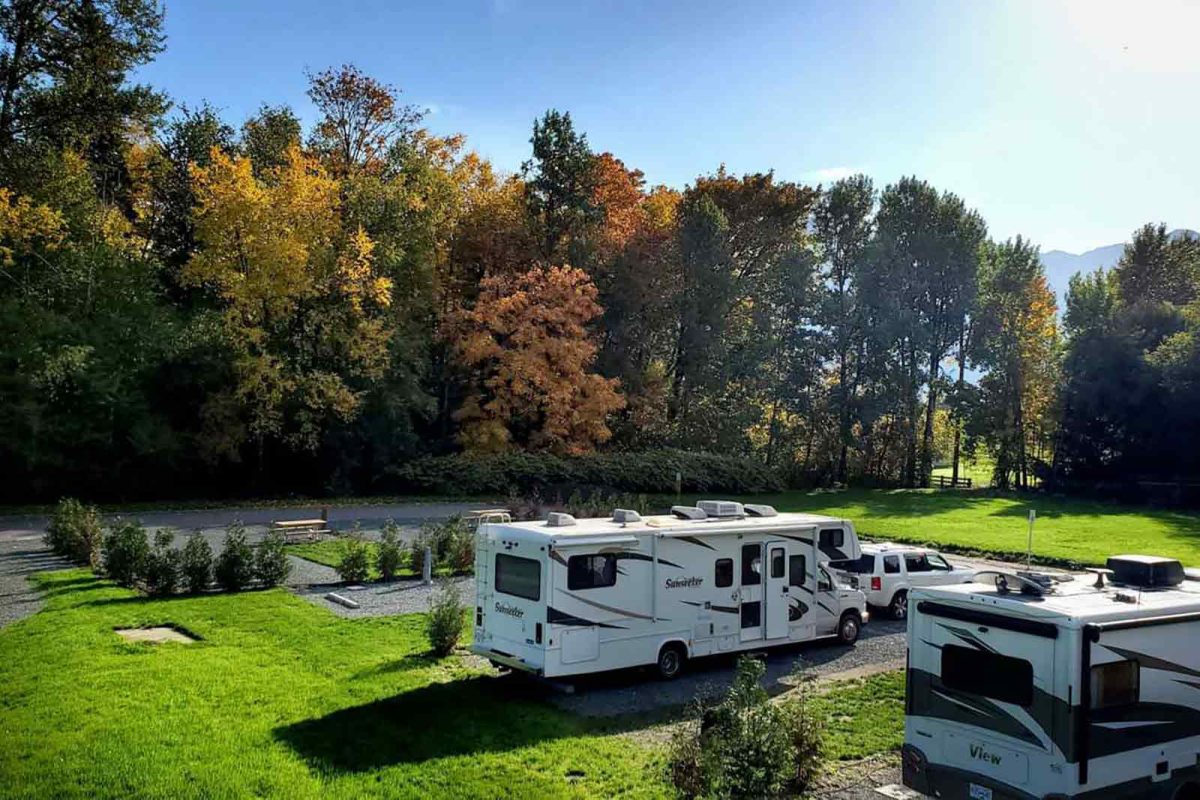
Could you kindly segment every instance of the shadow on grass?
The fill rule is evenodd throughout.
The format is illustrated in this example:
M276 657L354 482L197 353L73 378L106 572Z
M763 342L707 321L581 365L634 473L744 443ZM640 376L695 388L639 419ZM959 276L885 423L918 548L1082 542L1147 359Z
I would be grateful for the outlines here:
M357 672L351 678L357 680L365 679L417 669L423 669L437 664L440 659L429 652L408 655L393 661L387 661Z
M528 682L504 677L480 676L443 684L433 684L400 695L275 729L274 736L319 770L339 772L362 772L402 763L415 763L453 756L514 750L548 740L589 733L586 723L537 701L537 688Z

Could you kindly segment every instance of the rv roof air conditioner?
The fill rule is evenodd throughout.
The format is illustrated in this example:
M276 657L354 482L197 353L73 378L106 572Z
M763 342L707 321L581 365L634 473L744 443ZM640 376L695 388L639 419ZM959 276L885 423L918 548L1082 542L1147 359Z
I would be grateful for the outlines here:
M745 514L743 507L741 503L731 501L709 500L702 500L697 503L697 507L706 513L708 517L727 518L743 518Z
M1164 588L1178 586L1185 578L1184 569L1179 561L1162 557L1139 555L1121 555L1108 558L1106 566L1112 573L1111 580L1113 584L1143 588Z
M549 512L546 523L547 527L566 527L576 525L576 520L571 514L560 512Z
M707 513L700 508L688 506L677 505L671 507L671 514L680 519L689 520L703 520L708 517Z
M777 516L777 511L773 506L762 504L745 504L743 507L746 515L753 517L773 517Z
M613 512L613 522L620 524L627 524L641 521L641 515L635 510L617 508Z

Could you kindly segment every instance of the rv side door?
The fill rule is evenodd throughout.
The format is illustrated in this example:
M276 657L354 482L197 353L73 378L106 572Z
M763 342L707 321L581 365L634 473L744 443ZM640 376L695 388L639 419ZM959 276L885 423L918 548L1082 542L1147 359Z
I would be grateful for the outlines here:
M786 638L789 634L789 575L788 570L789 548L788 541L771 541L766 544L767 555L764 597L766 618L765 638L770 639Z

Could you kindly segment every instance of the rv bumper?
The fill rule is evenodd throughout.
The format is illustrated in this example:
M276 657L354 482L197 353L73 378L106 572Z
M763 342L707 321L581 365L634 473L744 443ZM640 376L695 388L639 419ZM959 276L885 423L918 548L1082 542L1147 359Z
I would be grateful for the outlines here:
M929 764L919 749L907 744L902 749L902 779L905 786L922 794L947 800L964 800L984 796L979 790L986 789L993 800L1041 800L1041 798L998 782L988 777L949 767Z
M473 644L469 649L473 653L501 665L517 670L540 676L542 672L541 668L531 664L516 656Z

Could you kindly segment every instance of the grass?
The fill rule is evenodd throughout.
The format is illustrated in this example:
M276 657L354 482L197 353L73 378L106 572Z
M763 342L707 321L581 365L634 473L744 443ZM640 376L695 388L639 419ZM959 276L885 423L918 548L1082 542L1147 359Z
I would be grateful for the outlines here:
M1000 494L985 490L849 490L838 492L793 492L755 497L755 501L775 505L780 511L801 511L850 518L860 533L873 538L918 543L1002 555L1022 556L1026 551L1029 509L1037 509L1033 553L1048 560L1099 565L1111 554L1135 552L1178 558L1186 565L1200 565L1200 514L1129 506L1047 495Z
M814 695L810 701L810 711L824 717L826 721L825 740L827 757L836 760L852 760L864 758L880 752L899 749L903 742L904 726L904 695L905 677L902 669L861 679L838 683L825 692Z
M982 453L970 460L961 457L959 465L959 478L971 478L973 488L985 488L991 485L995 462L991 456ZM933 468L932 474L936 476L952 477L953 471L951 464Z
M128 797L505 797L662 797L670 794L662 773L663 751L623 734L649 724L634 717L603 721L578 717L545 704L529 685L472 667L457 655L438 660L428 655L423 615L346 620L280 590L166 599L145 599L77 569L35 576L48 601L40 613L0 632L0 796L17 798ZM894 701L875 701L881 687L894 694L896 687L879 676L814 699L823 712L836 715L831 730L832 751L841 759L896 746L895 720L881 722L885 707L897 712ZM197 644L129 644L114 635L115 628L173 624L201 639ZM865 730L878 734L869 742L859 741Z

